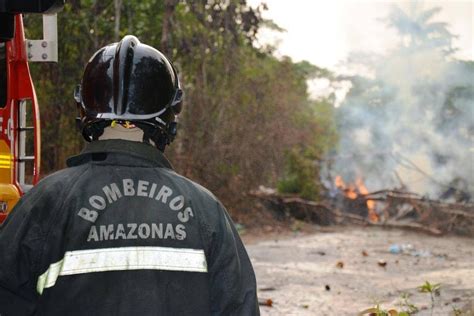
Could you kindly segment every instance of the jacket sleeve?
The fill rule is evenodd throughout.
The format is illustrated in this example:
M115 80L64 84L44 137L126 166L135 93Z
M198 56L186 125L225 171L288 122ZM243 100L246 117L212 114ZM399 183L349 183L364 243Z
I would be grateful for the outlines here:
M260 315L259 310L256 292L256 281L254 271L247 253L235 227L229 215L222 205L218 203L218 211L219 216L218 221L217 228L212 239L211 248L208 265L210 278L211 315L243 315L247 316Z
M34 313L36 302L38 298L36 287L37 274L35 270L40 259L42 248L44 244L44 231L37 219L37 208L42 206L36 202L41 194L38 190L31 190L37 192L31 192L23 197L9 215L4 223L0 227L0 315L4 316L29 315Z

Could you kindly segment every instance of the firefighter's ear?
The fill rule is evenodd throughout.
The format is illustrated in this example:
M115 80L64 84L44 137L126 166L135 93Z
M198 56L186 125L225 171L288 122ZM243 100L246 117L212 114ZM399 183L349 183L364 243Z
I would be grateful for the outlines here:
M76 102L78 105L82 105L82 88L80 84L77 84L74 90L74 98Z

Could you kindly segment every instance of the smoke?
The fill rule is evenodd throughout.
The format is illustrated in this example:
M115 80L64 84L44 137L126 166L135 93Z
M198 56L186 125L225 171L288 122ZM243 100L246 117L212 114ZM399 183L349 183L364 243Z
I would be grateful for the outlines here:
M370 191L403 187L409 190L437 198L450 187L469 193L474 197L474 100L474 62L453 59L452 35L444 23L430 23L430 19L439 12L439 8L424 10L414 6L408 14L395 6L384 22L397 29L400 36L400 46L383 56L377 56L358 53L351 56L348 61L349 66L369 69L370 74L340 78L350 81L352 86L337 113L340 141L336 154L331 157L328 169L332 176L339 174L348 182L355 182L355 178L362 177Z

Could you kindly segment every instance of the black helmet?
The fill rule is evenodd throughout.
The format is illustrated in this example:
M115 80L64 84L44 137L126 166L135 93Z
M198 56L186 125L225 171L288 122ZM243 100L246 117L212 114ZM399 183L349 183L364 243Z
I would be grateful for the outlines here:
M81 84L76 88L75 97L80 113L78 120L80 130L87 141L95 140L103 133L103 129L114 121L120 123L131 123L143 129L147 139L152 139L161 150L172 141L176 134L176 116L181 111L183 95L176 71L172 65L162 53L150 46L143 44L134 36L127 35L119 43L115 43L102 48L93 55L86 66Z

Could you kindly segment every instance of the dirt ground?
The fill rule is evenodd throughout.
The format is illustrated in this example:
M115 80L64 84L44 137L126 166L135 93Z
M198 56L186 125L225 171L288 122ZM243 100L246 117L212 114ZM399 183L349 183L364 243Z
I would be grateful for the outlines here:
M371 227L351 227L314 228L310 233L283 233L257 234L248 232L243 236L257 276L259 299L273 301L272 307L261 306L261 315L354 315L379 303L383 309L395 308L399 311L408 309L408 305L412 304L419 309L418 315L454 315L454 309L465 311L461 315L473 315L472 310L474 303L474 240L455 236L435 237L423 234L398 230L388 230ZM434 310L429 293L421 293L416 289L426 282L440 283L440 296L434 296Z

